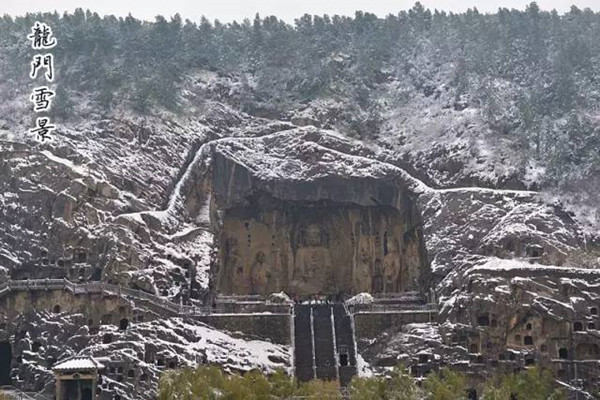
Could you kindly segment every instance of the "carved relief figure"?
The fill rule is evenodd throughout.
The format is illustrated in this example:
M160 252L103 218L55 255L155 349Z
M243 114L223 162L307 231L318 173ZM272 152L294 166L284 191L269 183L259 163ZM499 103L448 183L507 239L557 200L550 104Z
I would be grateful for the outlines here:
M402 265L398 251L398 241L392 237L388 244L388 238L386 237L387 248L384 251L384 266L383 270L384 280L384 292L396 292L401 291L400 285L401 279L401 271Z
M354 276L354 286L357 292L366 292L371 290L371 276L370 257L369 252L364 248L366 247L361 247L356 265L356 268Z
M383 280L381 264L381 260L377 259L376 259L374 263L374 265L372 273L373 278L372 281L372 293L379 293L383 292Z
M268 292L268 288L271 275L270 267L266 261L267 258L263 251L259 251L256 255L253 263L250 269L250 290L251 294L265 294Z
M286 211L276 210L266 210L256 214L256 210L233 213L226 217L222 241L221 254L220 291L243 294L254 293L267 294L273 291L285 290L291 293L305 294L328 293L343 291L347 293L370 292L398 292L411 287L419 276L420 266L419 242L411 235L403 236L405 227L399 213L378 207L368 208L352 207L345 209L334 207L321 209L316 205L305 209L296 207Z
M328 272L332 267L331 256L329 249L323 244L326 233L316 224L311 224L302 229L299 236L298 247L294 261L294 267L291 285L305 292L311 292L316 293L323 290L327 280Z
M396 261L385 262L384 269L384 292L395 292L399 290L396 285L398 274L398 270Z
M239 252L239 247L237 239L233 238L228 238L225 242L225 248L226 248L224 264L231 268L231 282L232 288L242 287L244 285L245 279L243 258L241 256Z

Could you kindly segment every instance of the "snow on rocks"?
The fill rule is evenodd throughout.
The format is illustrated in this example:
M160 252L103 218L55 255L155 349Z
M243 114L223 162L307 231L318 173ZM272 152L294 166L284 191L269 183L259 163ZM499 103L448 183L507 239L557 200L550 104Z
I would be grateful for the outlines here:
M347 302L344 302L348 305L369 305L374 303L374 299L372 295L368 293L360 293L345 301Z
M281 291L282 292L274 293L270 294L267 299L269 300L267 301L277 304L293 304L293 301L285 292Z

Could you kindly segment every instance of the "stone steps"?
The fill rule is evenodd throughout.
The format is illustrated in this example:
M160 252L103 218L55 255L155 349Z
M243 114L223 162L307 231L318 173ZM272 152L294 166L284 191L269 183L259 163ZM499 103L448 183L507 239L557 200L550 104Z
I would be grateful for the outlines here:
M356 353L354 335L351 317L342 304L319 304L317 305L296 305L294 311L294 340L295 368L297 380L305 382L316 378L324 380L337 380L342 388L347 387L352 378L357 373L356 364Z
M334 304L333 311L335 324L336 340L336 348L338 353L339 375L340 384L343 388L348 386L353 376L357 375L355 340L351 317L346 311L343 305L339 304ZM347 357L343 356L346 351Z
M325 380L333 380L337 379L336 364L336 359L334 346L333 329L331 322L331 317L332 307L327 305L317 305L313 307L313 323L315 350L315 361L317 378Z
M314 363L313 340L311 322L311 311L310 306L296 306L294 312L294 348L295 374L298 380L305 382L315 378Z

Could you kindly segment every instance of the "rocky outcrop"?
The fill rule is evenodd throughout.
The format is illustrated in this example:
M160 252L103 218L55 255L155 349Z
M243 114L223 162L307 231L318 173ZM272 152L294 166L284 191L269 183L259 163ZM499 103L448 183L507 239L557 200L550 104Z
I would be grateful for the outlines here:
M129 118L98 119L65 126L59 143L41 145L25 140L21 144L5 138L0 144L0 274L3 279L54 278L89 281L99 280L139 289L178 303L210 303L217 293L246 294L284 291L298 294L418 291L438 300L442 309L437 322L391 328L371 343L358 343L368 362L382 367L396 361L475 362L490 360L509 350L529 350L523 339L529 318L539 337L546 329L561 334L572 318L584 321L582 312L541 307L534 297L543 292L547 303L595 302L595 296L562 293L554 289L570 272L561 267L583 243L578 225L557 206L546 203L533 192L473 188L435 189L406 173L405 160L326 130L252 118L214 103L202 118L149 118L142 122ZM131 329L119 332L118 321L93 317L96 333L74 316L80 311L70 308L55 324L67 323L70 340L52 342L53 353L36 353L28 348L44 330L52 305L40 302L40 310L26 315L5 313L8 337L14 347L13 365L27 386L42 374L46 383L49 369L42 362L55 354L89 354L105 357L121 352L105 389L126 393L144 378L154 388L160 367L191 365L204 358L202 351L188 351L198 336L225 333L198 333L203 324L166 318L152 321L131 320ZM529 275L548 274L550 265L554 283L532 281L514 293L515 278L501 268L488 268L485 277L477 267L496 260L500 263L522 258ZM274 367L240 341L246 364L237 358L230 360L222 353L211 361L237 368ZM568 353L592 355L595 348L590 334ZM511 292L528 305L519 312L507 298ZM286 359L281 348L266 344L277 360ZM549 354L561 350L563 343L545 343ZM230 349L231 341L216 341L215 348ZM490 328L479 328L487 314ZM419 332L426 332L428 337L414 341ZM110 343L101 343L105 334L110 334ZM419 354L429 350L427 361ZM119 372L119 361L128 365ZM22 330L21 318L29 320Z
M397 167L362 156L366 151L360 145L313 128L303 128L250 139L224 139L210 144L212 167L212 196L215 208L222 214L219 222L220 264L215 267L216 288L226 293L267 293L282 290L301 295L320 293L394 292L419 288L419 282L428 274L427 260L419 224L420 217L414 202L416 194L425 187Z

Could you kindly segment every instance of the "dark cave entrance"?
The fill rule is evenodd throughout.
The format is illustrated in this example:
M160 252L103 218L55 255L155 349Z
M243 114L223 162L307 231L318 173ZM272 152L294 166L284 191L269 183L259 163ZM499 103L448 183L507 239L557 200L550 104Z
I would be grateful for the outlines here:
M11 381L10 374L11 370L12 350L11 346L9 342L0 342L0 385L10 385Z

